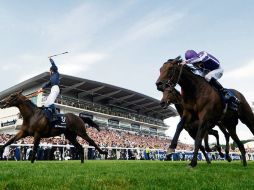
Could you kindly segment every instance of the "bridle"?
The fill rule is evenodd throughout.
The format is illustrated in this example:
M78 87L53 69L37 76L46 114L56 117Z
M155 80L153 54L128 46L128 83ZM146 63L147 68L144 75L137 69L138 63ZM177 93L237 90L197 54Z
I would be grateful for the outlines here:
M177 84L178 84L181 77L182 72L184 64L180 64L182 63L181 62L177 63L177 66L181 65L179 73L177 77L177 79L174 83L174 79L176 78L177 70L176 66L174 66L170 75L168 77L170 78L161 81L159 85L157 85L157 89L160 91L165 92L163 91L167 88L170 92L172 92L176 85ZM166 64L170 64L170 62L166 62L168 63L164 63Z

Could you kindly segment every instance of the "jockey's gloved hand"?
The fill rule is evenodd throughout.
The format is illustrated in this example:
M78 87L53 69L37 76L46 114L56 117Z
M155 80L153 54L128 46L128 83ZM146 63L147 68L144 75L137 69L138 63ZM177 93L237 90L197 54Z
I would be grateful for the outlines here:
M44 91L43 88L41 88L36 92L39 93L40 93Z
M188 62L184 60L179 64L186 65L184 64L188 64Z
M53 63L54 65L54 62L52 58L50 56L49 59L52 65Z

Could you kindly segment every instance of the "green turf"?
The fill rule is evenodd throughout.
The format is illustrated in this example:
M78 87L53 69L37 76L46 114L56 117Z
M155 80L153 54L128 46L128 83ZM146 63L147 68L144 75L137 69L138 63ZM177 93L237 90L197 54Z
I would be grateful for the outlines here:
M34 165L29 162L1 161L0 164L1 171L0 176L0 189L34 190L45 189L56 189L63 190L71 189L75 190L84 189L115 189L119 190L126 189L185 189L221 189L225 190L230 189L249 189L254 190L254 162L248 162L248 166L244 168L241 163L237 161L229 163L222 161L213 162L210 166L203 162L199 162L197 167L194 169L187 167L188 162L174 162L152 161L111 161L86 161L83 165L78 161L54 161L50 162L46 161L36 162Z

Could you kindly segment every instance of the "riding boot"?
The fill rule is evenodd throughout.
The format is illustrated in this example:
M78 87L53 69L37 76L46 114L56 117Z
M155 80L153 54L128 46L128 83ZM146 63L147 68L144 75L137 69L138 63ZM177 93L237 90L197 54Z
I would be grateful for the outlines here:
M57 120L58 119L57 116L57 112L54 104L53 104L48 107L51 109L52 116L51 119L52 117L52 122Z
M231 109L235 111L237 111L238 110L239 102L238 98L236 97L235 96L232 92L228 90L223 88L223 87L215 78L211 78L210 82L209 82L219 93L223 101L223 104L225 104L229 103Z

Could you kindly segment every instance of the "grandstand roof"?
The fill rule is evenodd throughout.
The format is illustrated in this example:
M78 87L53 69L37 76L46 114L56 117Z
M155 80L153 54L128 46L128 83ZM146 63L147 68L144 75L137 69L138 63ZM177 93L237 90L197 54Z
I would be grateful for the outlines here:
M100 82L90 80L67 75L61 74L61 83L60 81L61 94L64 95L75 97L79 99L96 103L103 105L121 109L125 109L127 111L133 112L141 114L160 119L165 119L172 116L176 116L177 112L171 106L167 109L163 109L160 105L160 101L154 98L147 96L143 94L119 87L112 85ZM49 79L49 75L48 71L38 75L1 92L0 93L0 98L3 98L11 93L22 89L26 90L41 84L45 83Z

